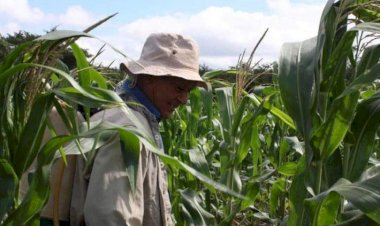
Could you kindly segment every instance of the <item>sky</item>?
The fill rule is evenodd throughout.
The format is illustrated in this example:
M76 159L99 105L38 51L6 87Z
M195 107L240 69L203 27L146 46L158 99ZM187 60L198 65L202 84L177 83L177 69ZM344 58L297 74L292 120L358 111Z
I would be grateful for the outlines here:
M58 1L50 0L0 0L0 34L4 36L22 30L41 36L54 27L60 30L69 30L80 31L108 16L118 12L117 15L91 32L98 39L82 38L77 41L80 46L87 49L94 55L105 41L132 59L138 60L145 40L150 33L157 32L170 32L179 33L190 36L198 43L200 50L200 64L204 64L213 69L227 69L231 66L235 66L241 54L245 51L247 57L267 28L267 33L255 54L254 62L269 63L278 60L281 48L284 43L301 41L317 35L320 16L327 0L190 0L137 0L133 1L127 0L62 0ZM108 47L98 58L97 62L106 65L113 61L113 66L117 67L119 63L126 60L123 56Z

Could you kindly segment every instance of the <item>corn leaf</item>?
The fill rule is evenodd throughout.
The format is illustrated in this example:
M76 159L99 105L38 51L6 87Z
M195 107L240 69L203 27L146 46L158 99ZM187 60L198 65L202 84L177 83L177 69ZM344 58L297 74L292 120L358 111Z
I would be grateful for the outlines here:
M340 199L341 199L340 195L334 192L330 192L325 198L325 199L320 202L306 202L307 205L310 210L310 212L312 219L312 225L320 226L325 225L331 225L335 223L335 220L337 216L340 205Z
M66 30L56 30L52 32L50 32L36 39L36 41L52 40L52 41L56 40L72 38L73 37L93 37L93 36L87 33L78 31Z
M228 87L223 87L225 88L218 88L214 91L216 92L220 115L221 115L222 124L225 131L223 131L229 135L232 128L232 126L233 118L235 110L233 101L232 88ZM225 136L228 137L230 136Z
M332 108L325 123L324 123L312 134L311 141L314 150L319 150L320 152L314 153L324 161L328 159L332 155L344 138L346 134L355 115L355 111L357 103L359 96L359 92L354 92L342 98L336 99L333 104Z
M207 176L211 178L211 176L209 166L207 161L205 155L202 150L196 149L190 149L189 152L189 157L191 165L194 169Z
M235 164L238 165L245 159L250 149L251 144L252 142L254 129L252 129L252 124L250 124L246 123L249 125L243 125L241 129L242 131L240 137L240 142L237 151L235 160Z
M341 179L334 185L325 192L323 192L316 196L307 200L310 202L320 202L324 200L331 192L336 192L343 196L346 200L354 205L363 212L367 214L373 214L380 209L380 176L379 174L366 180L353 183L345 179Z
M306 176L305 169L307 165L306 160L304 155L298 162L297 166L296 175L293 177L292 184L289 191L289 209L290 207L289 219L286 225L293 226L306 225L310 222L308 217L305 211L304 201L308 196L308 192L305 188L305 182Z
M202 99L204 111L206 112L207 120L207 128L211 128L212 124L213 114L213 99L212 91L210 90L201 89Z
M378 129L380 125L380 99L374 98L365 101L359 104L357 112L355 119L352 124L352 132L355 138L355 143L351 151L351 155L349 157L348 173L347 178L354 180L358 179L360 175L364 170L367 166L368 161L373 151L375 143L375 139Z
M361 23L352 28L351 30L356 31L363 31L376 33L380 33L380 25L379 23L371 22L364 22L366 23Z
M281 195L283 195L285 192L285 187L286 189L285 183L285 179L280 177L274 182L270 192L269 202L271 214L274 215L276 214L276 211L279 206L279 202Z
M8 211L12 208L13 204L13 196L14 198L16 194L16 190L18 183L18 178L16 174L13 169L12 165L5 159L0 159L0 182L1 180L0 187L0 223L6 215Z
M79 78L79 84L84 87L91 86L91 81L89 69L89 65L87 61L86 57L84 53L79 47L77 44L73 43L70 45L73 51L73 54L76 60L77 72L78 70Z
M246 96L244 96L242 100L240 102L238 108L237 106L237 110L234 115L233 118L231 133L232 136L236 136L237 134L238 129L243 118L243 113L245 112L247 103L248 103L249 98Z
M312 38L301 43L288 43L283 45L280 58L279 67L279 86L283 102L286 108L296 125L298 130L302 135L307 137L310 131L310 123L311 91L313 83L313 72L315 64L315 51L316 39Z
M136 189L136 185L138 169L140 156L141 146L138 138L134 134L129 131L123 130L119 130L119 134L121 145L123 159L126 167L126 169L128 180L129 183L133 193L135 193Z
M179 190L182 202L182 209L184 216L189 224L191 225L204 226L209 225L212 223L209 221L215 217L203 208L199 202L199 198L198 198L196 193L193 191L189 189L184 189L186 190Z
M294 176L296 173L297 167L297 163L293 162L286 162L286 163L278 167L278 169L277 169L280 174L287 176Z
M53 104L53 95L40 95L36 100L34 104L30 114L27 122L22 132L17 151L15 149L14 158L12 162L16 173L19 178L25 170L29 168L36 156L40 147L46 124L46 120L47 116L50 111Z
M364 51L360 60L359 64L357 65L356 72L356 76L364 74L366 71L367 70L371 68L377 63L378 63L380 56L380 44L376 45L368 46Z
M293 120L289 115L278 108L274 106L269 102L265 100L263 100L259 97L254 94L249 94L248 96L258 108L260 106L263 108L268 110L275 116L291 128L296 130L296 126Z
M379 77L380 69L380 63L377 64L365 71L365 73L358 76L342 93L338 98L341 98L354 92L356 92L365 87L370 85L373 81Z

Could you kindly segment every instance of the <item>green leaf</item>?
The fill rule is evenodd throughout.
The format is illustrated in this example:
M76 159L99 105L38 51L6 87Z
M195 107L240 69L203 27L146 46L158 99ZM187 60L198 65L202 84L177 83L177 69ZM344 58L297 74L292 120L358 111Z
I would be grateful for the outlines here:
M339 180L339 181L326 191L321 193L313 198L308 199L308 201L321 201L325 199L329 193L333 191L338 193L343 196L346 200L350 202L354 205L359 209L365 213L372 213L380 209L380 174L372 177L366 180L353 183L343 178Z
M371 84L371 82L372 82L379 77L380 69L380 63L379 63L375 65L368 70L364 72L364 74L358 76L342 93L338 98L341 98L354 92L361 91L359 90Z
M191 166L192 166L198 171L209 177L211 177L210 171L209 168L208 163L204 154L203 151L202 151L198 149L190 149L189 152L189 157Z
M4 217L5 217L9 210L11 210L15 203L14 202L14 198L16 194L16 190L18 183L18 178L16 174L13 169L12 165L5 159L0 159L0 182L1 180L0 187L0 221L1 223Z
M201 89L202 99L203 105L203 109L204 107L207 117L207 127L210 128L211 128L212 124L213 114L213 99L212 91L210 90Z
M248 198L244 200L242 200L240 210L243 211L251 206L254 202L257 196L260 191L260 184L256 182L252 182L254 183L249 183L244 187L246 187L245 196Z
M294 121L298 129L304 137L308 137L311 129L310 115L311 101L311 91L313 83L314 69L316 60L315 56L316 38L311 39L298 43L287 43L282 46L279 64L279 86L283 102L285 107Z
M132 60L123 53L110 44L85 32L74 31L70 30L57 30L47 33L47 34L36 39L35 41L44 41L49 40L53 41L58 40L73 38L84 37L95 38L104 43L113 49L114 51L123 56L129 61L131 61ZM117 14L114 14L98 22L102 23Z
M243 113L245 112L246 106L248 102L249 98L246 96L245 95L239 104L239 105L236 112L235 113L233 117L233 122L231 131L231 135L235 137L237 133L239 127L243 117Z
M251 129L252 129L252 138L251 142L252 152L252 161L253 165L252 170L252 175L254 176L258 175L259 167L259 161L262 157L262 154L260 148L259 130L258 125L253 125Z
M33 64L25 63L19 63L11 67L7 68L6 68L2 71L0 71L0 85L4 84L9 78L13 76L19 72L20 72L26 69L34 66Z
M90 77L91 81L96 83L97 87L104 89L108 89L107 83L107 79L100 73L96 70L94 68L90 67L91 68L87 69L89 72Z
M119 130L119 135L120 139L123 158L124 162L126 166L126 170L132 192L135 193L136 189L136 184L139 162L141 147L139 140L134 134L128 131L124 130Z
M277 168L279 169L277 169L279 173L285 176L294 176L296 174L297 170L297 163L293 162L287 162L282 165Z
M2 77L1 74L8 69L14 67L12 66L16 66L18 62L19 63L22 62L22 58L19 56L22 56L23 51L24 51L28 48L34 43L32 42L26 42L19 45L8 54L7 54L3 60L0 65L0 78ZM1 81L0 83L1 85Z
M304 201L308 196L308 192L305 188L305 180L306 178L305 171L307 163L304 155L298 162L296 174L293 178L289 193L289 209L290 207L288 224L286 225L292 226L307 225L309 221L308 217L305 211Z
M120 104L120 102L118 102L118 98L114 92L106 90L93 87L88 87L82 90L79 90L73 87L66 87L52 90L56 95L72 102L73 103L81 104L81 105L93 108L104 107L111 107Z
M280 177L280 178L277 179L272 186L269 199L270 199L269 201L271 213L274 217L276 214L276 212L278 208L280 205L279 205L281 197L281 195L285 193L285 179Z
M264 101L259 97L254 94L249 94L248 96L253 102L256 106L261 106L266 109L268 110L275 116L289 126L290 128L295 129L296 129L296 127L291 117L284 112L279 109L271 104L267 101L264 100Z
M214 71L209 71L202 75L203 79L207 81L208 80L215 79L217 77L226 76L224 75L231 76L236 76L237 72L237 70L212 70Z
M338 95L335 94L340 92L344 85L344 76L345 76L347 60L350 54L352 54L352 46L356 36L357 31L350 31L345 33L334 48L330 56L326 65L322 68L325 79L321 81L321 90L325 91L330 92L330 95L334 94L334 97Z
M334 223L335 223L339 209L341 204L340 200L340 196L337 193L331 192L322 203L319 209L319 212L317 217L318 221L317 225L330 225Z
M355 111L359 95L359 91L348 95L342 98L339 98L334 101L330 111L327 119L312 135L311 141L314 148L314 150L319 150L319 152L316 152L322 160L327 160L334 152L343 140L348 130L355 115Z
M211 221L209 221L215 217L212 214L208 212L200 205L200 201L196 193L193 191L189 189L184 189L186 190L179 190L180 196L181 194L182 206L182 210L187 221L191 225L203 226L210 225Z
M227 133L229 135L232 128L233 116L235 111L235 107L233 101L232 88L228 87L223 87L225 88L219 88L215 89L215 90L217 97L218 104L221 117L221 122L222 120L223 127Z
M315 59L321 59L321 66L316 68L316 78L315 85L318 87L315 92L319 92L319 85L324 75L320 75L321 72L320 69L324 68L330 56L331 52L333 48L333 44L334 36L336 28L336 23L335 21L337 16L336 14L336 10L334 6L335 0L328 0L323 10L320 21L319 25L319 29L317 39L317 43L315 55Z
M375 22L363 22L365 23L361 23L352 28L351 29L351 30L356 31L363 31L367 32L380 33L380 24Z
M75 37L92 37L90 34L83 32L68 30L55 30L55 31L47 33L47 34L40 37L36 39L36 41L51 40L57 40L70 38Z
M351 126L355 141L354 145L351 150L351 153L349 157L349 164L347 168L348 172L349 173L345 176L351 180L356 180L361 174L367 166L370 157L374 150L375 146L375 139L378 129L380 125L380 99L369 99L359 104L356 116Z
M254 129L252 129L252 124L250 123L246 123L246 124L242 126L241 130L242 130L240 137L240 141L237 151L235 159L235 166L239 165L246 157L250 149L251 144L252 142Z
M376 45L368 46L364 51L361 57L359 64L357 65L356 72L356 76L358 76L364 74L366 71L367 70L371 68L377 63L378 63L380 56L380 44Z
M27 122L23 130L20 138L20 142L17 149L14 154L14 158L12 162L16 173L20 178L24 171L29 168L29 167L34 160L37 154L40 147L46 124L46 120L47 116L50 111L53 104L53 100L54 96L50 94L48 95L41 95L37 97L33 106Z

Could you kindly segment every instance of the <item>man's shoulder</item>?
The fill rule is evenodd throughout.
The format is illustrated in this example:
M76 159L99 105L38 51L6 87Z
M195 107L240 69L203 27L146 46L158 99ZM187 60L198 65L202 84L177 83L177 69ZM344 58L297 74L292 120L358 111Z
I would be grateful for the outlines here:
M105 109L101 111L98 112L91 117L91 121L97 121L102 120L106 121L120 125L134 125L133 120L132 118L138 117L136 118L141 121L147 120L146 119L143 114L135 109L128 107L127 108L125 112L121 107L114 107L116 108ZM135 117L129 117L128 114L133 114Z
M104 120L113 123L122 125L126 125L133 124L132 122L122 110L121 108L111 108L109 109L105 109L101 111L98 112L91 117L91 121L95 121Z

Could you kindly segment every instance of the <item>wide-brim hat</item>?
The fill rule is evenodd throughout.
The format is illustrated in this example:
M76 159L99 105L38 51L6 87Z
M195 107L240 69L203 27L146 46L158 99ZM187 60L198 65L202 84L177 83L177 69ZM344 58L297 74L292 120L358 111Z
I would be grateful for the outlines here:
M152 33L147 39L143 47L140 59L136 61L133 60L120 64L120 69L125 71L130 75L135 75L144 74L154 76L171 76L178 77L183 79L197 82L197 85L202 87L207 88L207 84L201 77L199 73L199 48L195 41L189 37L183 35L168 33Z

